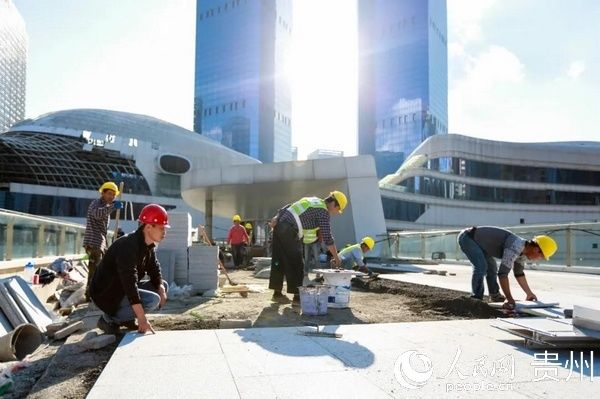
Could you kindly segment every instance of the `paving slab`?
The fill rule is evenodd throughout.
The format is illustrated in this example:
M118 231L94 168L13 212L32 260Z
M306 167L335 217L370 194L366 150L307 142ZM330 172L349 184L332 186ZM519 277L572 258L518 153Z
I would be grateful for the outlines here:
M160 331L153 335L127 334L120 344L89 394L89 399L110 397L129 398L195 397L210 398L337 398L472 397L533 398L556 396L557 391L569 397L593 396L600 387L600 356L592 360L589 351L571 353L574 359L584 358L590 364L570 370L569 362L570 352L556 352L556 364L536 364L544 355L547 361L552 353L526 349L521 339L491 326L492 320L458 320L452 321L326 326L323 331L342 333L342 339L306 336L298 334L299 327L215 330ZM542 378L544 371L559 381Z
M540 301L547 302L558 302L562 308L572 309L574 304L583 305L588 305L600 302L600 275L584 274L569 272L525 270L529 285ZM472 270L471 266L451 264L440 264L435 266L427 265L422 265L424 269L441 270L447 270L450 274L455 272L456 276L418 273L388 274L380 274L379 278L387 279L450 289L470 293ZM511 273L510 276L511 290L515 299L525 299L525 295Z

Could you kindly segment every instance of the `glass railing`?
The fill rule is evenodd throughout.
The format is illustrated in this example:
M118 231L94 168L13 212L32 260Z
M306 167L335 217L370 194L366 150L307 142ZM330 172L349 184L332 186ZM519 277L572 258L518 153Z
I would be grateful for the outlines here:
M558 250L550 260L542 263L555 265L600 267L600 222L580 223L537 225L513 226L504 228L528 240L536 235L548 235L555 239L558 245ZM444 260L469 261L460 249L457 243L457 237L461 230L430 230L426 231L407 231L390 233L386 236L378 237L382 258L406 258L442 261Z
M27 260L34 260L38 258L57 256L63 256L70 257L85 253L82 245L85 226L78 224L6 210L0 208L0 263L22 259ZM113 236L111 231L108 236Z

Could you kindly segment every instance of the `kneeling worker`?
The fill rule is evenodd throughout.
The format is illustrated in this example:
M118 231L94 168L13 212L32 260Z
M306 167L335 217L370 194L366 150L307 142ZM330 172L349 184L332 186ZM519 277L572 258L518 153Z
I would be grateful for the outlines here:
M137 230L118 239L108 248L107 252L100 265L94 274L90 287L90 294L93 301L104 313L98 321L98 327L105 332L111 334L117 333L121 325L131 329L137 329L139 333L154 332L146 317L145 312L164 305L167 299L168 284L162 278L160 267L156 257L155 247L157 243L163 240L169 227L167 211L161 206L156 204L149 204L143 208L138 218L139 226ZM150 281L139 283L146 273L150 276Z
M341 261L341 267L345 269L351 269L358 270L365 273L370 273L363 258L363 255L374 248L375 242L373 238L366 236L360 241L362 242L346 247L339 252L339 257Z

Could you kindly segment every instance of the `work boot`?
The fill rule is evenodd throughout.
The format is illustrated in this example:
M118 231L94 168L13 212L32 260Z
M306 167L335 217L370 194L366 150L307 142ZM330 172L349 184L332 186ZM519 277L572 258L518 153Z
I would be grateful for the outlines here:
M503 302L506 300L505 296L500 293L496 293L491 295L490 296L490 302Z
M272 300L272 301L280 303L290 303L290 302L289 298L285 295L280 292L282 291L276 291L273 293Z
M108 334L117 334L119 331L119 327L120 326L115 323L106 321L103 316L100 316L100 317L97 323L97 327L105 333Z
M129 320L119 324L120 327L124 327L128 330L138 330L138 326L135 320Z

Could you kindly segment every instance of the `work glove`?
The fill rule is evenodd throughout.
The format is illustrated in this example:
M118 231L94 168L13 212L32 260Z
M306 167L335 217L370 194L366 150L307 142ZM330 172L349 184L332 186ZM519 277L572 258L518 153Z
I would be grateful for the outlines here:
M123 208L123 204L122 202L118 200L114 200L112 204L114 209L121 209Z

